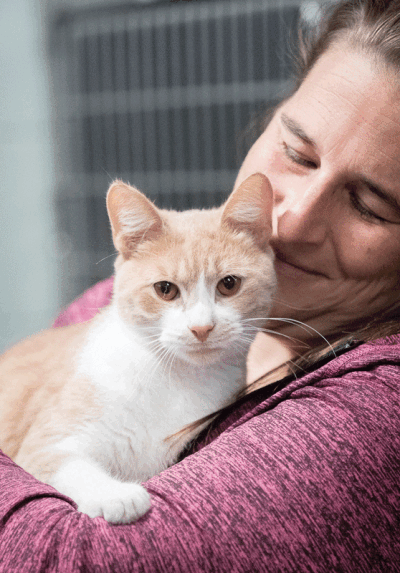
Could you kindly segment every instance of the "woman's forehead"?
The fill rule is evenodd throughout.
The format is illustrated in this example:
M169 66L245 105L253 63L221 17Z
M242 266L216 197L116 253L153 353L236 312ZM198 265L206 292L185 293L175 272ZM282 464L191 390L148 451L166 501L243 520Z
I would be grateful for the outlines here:
M378 69L375 60L364 53L351 48L335 47L323 54L297 91L278 111L277 116L287 129L291 121L294 125L293 134L296 130L305 142L307 138L315 144L316 152L320 154L334 154L345 153L354 160L358 159L369 164L364 167L384 172L389 178L400 179L400 90L393 80L399 77L386 67Z

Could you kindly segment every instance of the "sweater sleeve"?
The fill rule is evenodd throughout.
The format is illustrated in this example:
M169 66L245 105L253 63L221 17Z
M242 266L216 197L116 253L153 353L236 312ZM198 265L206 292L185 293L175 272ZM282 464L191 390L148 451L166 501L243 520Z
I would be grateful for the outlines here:
M297 381L266 400L253 401L250 410L234 415L233 421L209 443L145 484L152 497L152 510L135 524L110 526L101 518L92 519L78 512L70 501L34 479L4 456L0 458L0 571L56 572L191 572L243 573L248 572L370 572L395 573L400 561L400 508L399 367L388 362L355 371L343 370L329 376L326 369Z
M113 277L109 278L99 282L87 290L67 307L56 319L53 326L56 327L83 322L89 320L95 316L100 309L109 304L112 295L113 283Z

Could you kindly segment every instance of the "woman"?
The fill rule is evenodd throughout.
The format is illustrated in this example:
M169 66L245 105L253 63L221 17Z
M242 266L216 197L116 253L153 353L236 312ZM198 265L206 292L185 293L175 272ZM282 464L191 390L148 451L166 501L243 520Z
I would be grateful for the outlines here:
M301 572L306 571L399 572L400 554L400 421L400 342L398 319L400 248L400 1L348 0L336 6L306 51L297 89L280 107L245 159L235 185L257 170L267 174L275 192L273 248L276 254L279 289L273 316L292 319L292 324L280 323L268 325L297 340L274 336L274 357L262 339L252 351L250 377L273 370L248 388L250 393L216 418L209 429L179 463L145 483L152 496L152 510L134 525L112 526L100 518L93 520L77 512L70 501L23 472L5 456L1 458L1 486L0 571L174 571ZM57 324L90 318L89 307L105 305L111 291L111 280L86 293ZM317 330L335 346L335 353L323 349ZM306 330L295 327L296 319L307 322ZM282 377L294 368L295 374Z

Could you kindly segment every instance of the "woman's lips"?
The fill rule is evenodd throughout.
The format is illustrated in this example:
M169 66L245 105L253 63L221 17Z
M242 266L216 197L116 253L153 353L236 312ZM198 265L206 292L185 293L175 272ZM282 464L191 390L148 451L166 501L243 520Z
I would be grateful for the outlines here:
M277 271L282 271L289 274L294 275L306 274L311 276L327 278L327 275L323 273L291 261L280 251L274 249L276 259L275 263Z

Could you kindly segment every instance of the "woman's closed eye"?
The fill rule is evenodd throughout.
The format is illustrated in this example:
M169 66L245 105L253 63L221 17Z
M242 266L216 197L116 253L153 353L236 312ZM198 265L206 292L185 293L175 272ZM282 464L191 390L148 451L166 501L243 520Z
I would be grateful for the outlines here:
M368 208L359 198L356 191L354 189L350 189L349 195L352 206L358 211L363 218L369 221L374 222L389 222L383 218L379 216Z
M290 146L284 141L282 141L282 145L284 153L289 160L298 165L308 168L312 169L316 169L318 166L316 162L305 157L301 154L297 152L294 148Z
M375 195L368 189L364 189L359 190L356 184L348 185L350 201L353 208L360 214L363 219L373 223L383 223L400 224L400 213L394 212L393 208L383 199ZM303 154L298 152L295 148L282 141L281 145L285 155L291 162L302 167L313 170L318 168L317 162L304 156Z
M375 195L369 190L359 190L356 185L348 185L348 188L351 205L357 210L361 217L370 222L378 224L381 223L396 224L400 224L400 215L383 199Z

